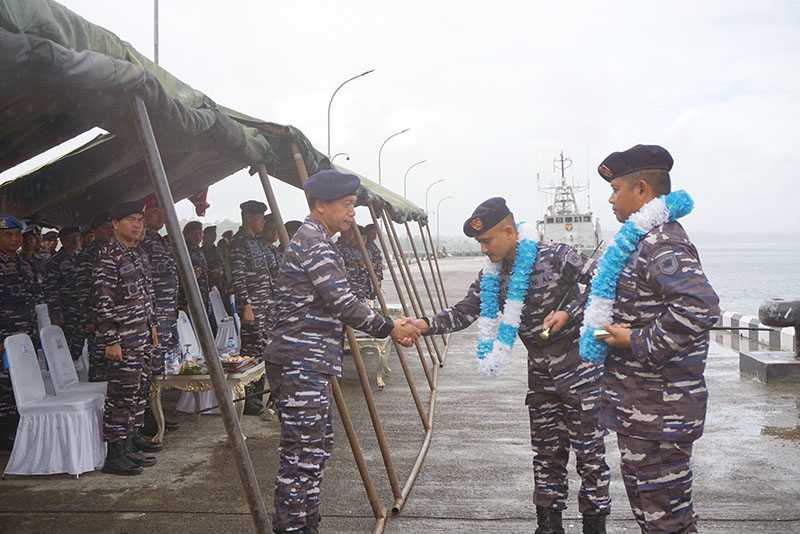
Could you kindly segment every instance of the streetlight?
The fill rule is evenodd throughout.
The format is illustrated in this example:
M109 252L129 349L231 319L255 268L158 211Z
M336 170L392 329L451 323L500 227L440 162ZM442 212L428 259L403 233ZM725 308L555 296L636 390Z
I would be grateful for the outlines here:
M437 211L436 209L437 215L437 250L441 250L440 241L440 222L439 224L440 218L440 207L443 202L450 199L455 198L452 196L446 196L439 201L437 205Z
M346 84L354 80L372 73L376 69L371 69L348 79L341 83L335 90L331 96L328 107L327 124L327 155L330 156L331 150L331 130L330 126L331 110L331 106L334 98L340 89Z
M422 160L420 161L415 163L410 166L405 172L403 186L404 184L404 198L407 198L407 178L409 173L413 168L426 162L428 160Z
M429 192L432 187L437 184L445 181L445 179L440 179L430 184L426 190L425 201L425 212L427 216L429 212L428 209L428 198Z
M380 147L378 157L378 172L379 184L383 183L382 182L381 169L381 159L382 151L385 145L389 140L406 132L410 130L410 127L405 129L397 132L391 135L383 141Z
M336 157L341 156L345 156L346 160L350 161L350 157L349 154L343 152L339 152L329 159L332 165Z

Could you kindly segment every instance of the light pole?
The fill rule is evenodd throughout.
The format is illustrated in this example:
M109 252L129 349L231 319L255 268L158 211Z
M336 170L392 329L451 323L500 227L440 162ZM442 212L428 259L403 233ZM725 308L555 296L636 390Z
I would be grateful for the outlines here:
M432 187L437 184L445 181L445 179L440 179L436 181L435 181L428 186L426 190L425 201L425 212L427 216L429 214L428 207L428 202L429 192Z
M407 178L409 173L413 168L422 164L426 162L428 160L421 160L411 165L406 171L404 177L403 186L404 184L404 198L407 198Z
M343 152L339 152L330 158L331 165L337 156L344 156L348 162L350 158L349 154Z
M406 128L406 129L396 132L385 139L381 145L379 150L378 157L378 172L379 184L382 184L381 165L381 159L382 151L387 142L391 139L404 133L408 132L411 128Z
M450 199L455 198L452 196L447 196L438 201L437 207L437 211L436 209L437 215L437 250L441 250L440 241L440 207L443 202Z
M328 107L327 124L327 155L330 156L331 150L331 130L330 126L331 110L332 103L334 98L340 89L346 84L354 80L372 73L376 69L371 69L348 79L343 82L336 88L331 96Z

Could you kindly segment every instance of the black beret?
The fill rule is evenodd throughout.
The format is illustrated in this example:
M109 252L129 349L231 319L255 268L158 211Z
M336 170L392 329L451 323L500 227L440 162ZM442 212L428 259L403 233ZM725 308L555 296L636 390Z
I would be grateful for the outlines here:
M614 179L634 172L646 170L663 170L669 172L673 165L673 159L667 150L657 145L645 145L639 144L627 150L610 154L598 167L598 172L605 180L610 182Z
M44 233L42 237L43 240L48 241L52 240L56 240L58 236L58 233L54 231L49 231L45 233Z
M133 214L144 214L144 200L139 200L137 201L123 202L113 207L110 212L110 216L112 220L119 220Z
M241 214L263 214L267 209L267 205L262 202L254 200L249 200L240 204Z
M305 192L311 197L319 200L330 201L338 199L346 196L355 194L360 185L360 180L357 176L340 172L335 170L324 170L314 174L305 182L304 187Z
M101 212L94 217L91 222L89 226L90 229L94 229L100 226L102 226L111 222L111 215L107 212Z
M203 233L209 233L213 231L216 231L217 227L216 225L209 225L211 226L207 226L203 229Z
M266 213L264 216L265 223L268 224L272 224L274 223L276 218L275 217L274 213Z
M493 197L483 202L475 209L473 213L465 222L463 226L464 233L469 237L475 237L487 231L496 225L511 213L506 204L505 198L497 197Z
M71 226L73 227L65 227L61 228L58 234L58 238L63 238L72 234L81 232L79 227Z

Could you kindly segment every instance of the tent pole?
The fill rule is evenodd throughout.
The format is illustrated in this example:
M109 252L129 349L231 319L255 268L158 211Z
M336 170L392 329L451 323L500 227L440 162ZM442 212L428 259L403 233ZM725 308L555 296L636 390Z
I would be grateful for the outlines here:
M438 260L438 253L434 245L431 234L430 229L430 225L426 223L425 227L427 231L428 239L433 253L433 257L442 291L442 295L444 302L445 307L449 307L446 293L442 278Z
M401 289L400 280L397 275L391 260L391 254L387 245L383 232L380 227L374 208L371 204L369 207L372 219L378 231L378 235L382 250L402 307L404 314L408 317L412 316L412 311L409 307ZM419 340L415 340L415 346L430 390L434 389L434 383L426 362L423 353ZM405 279L403 276L403 282L408 293L408 287L405 283Z
M288 234L285 228L284 223L270 180L266 167L264 163L258 163L257 169L266 197L270 210L273 215L278 231L280 241L284 248L289 244Z
M427 242L425 238L422 222L418 221L418 225L420 230L421 238L426 255L429 266L437 295L438 302L441 310L445 308L444 303L440 290L430 250L429 250Z
M401 273L404 269L414 296L411 301L416 313L417 317L422 317L426 315L422 301L420 297L409 266L393 224L386 209L384 209L384 220L390 232L390 239L393 239L393 243L397 250L398 262L402 262L401 269ZM442 361L441 353L434 337L429 337L425 336L425 341L433 345L435 356L435 360L441 367Z
M425 289L431 304L431 309L433 314L436 315L436 302L433 297L422 263L408 223L406 221L404 224L413 254L416 260ZM445 335L441 335L442 340L445 345L447 343Z
M140 96L134 95L132 105L138 134L143 147L148 170L159 201L165 212L167 229L175 248L180 275L186 294L191 315L198 329L199 339L209 367L209 372L228 437L233 449L237 467L251 513L257 534L267 534L269 530L269 521L265 505L249 453L245 445L240 423L232 402L231 394L227 385L217 349L184 238L180 229L170 188L145 103Z

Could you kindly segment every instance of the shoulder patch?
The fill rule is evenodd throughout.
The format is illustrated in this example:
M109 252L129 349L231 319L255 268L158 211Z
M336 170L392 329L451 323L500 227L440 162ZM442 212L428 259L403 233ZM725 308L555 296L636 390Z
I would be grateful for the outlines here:
M674 254L665 254L657 260L657 267L660 273L667 276L670 276L674 274L678 271L679 265L678 260Z

